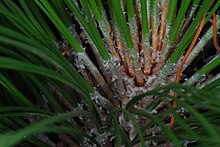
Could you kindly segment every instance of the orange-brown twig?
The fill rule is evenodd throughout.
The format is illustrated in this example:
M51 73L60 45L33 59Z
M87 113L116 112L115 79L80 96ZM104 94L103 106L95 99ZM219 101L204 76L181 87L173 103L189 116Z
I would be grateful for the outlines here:
M62 52L62 56L65 56L66 55L69 50L70 52L71 46L70 45Z
M202 29L204 24L206 13L204 13L202 20L196 33L194 37L192 42L191 42L190 46L181 62L181 63L177 71L176 78L176 82L179 83L180 77L183 67L183 66L185 63L195 44ZM172 129L174 124L175 119L174 115L171 116L170 125L170 129ZM175 101L173 101L172 106L174 108L176 108L177 105ZM169 147L170 141L169 139L166 144L166 147ZM177 93L174 92L173 96L176 97L177 97Z

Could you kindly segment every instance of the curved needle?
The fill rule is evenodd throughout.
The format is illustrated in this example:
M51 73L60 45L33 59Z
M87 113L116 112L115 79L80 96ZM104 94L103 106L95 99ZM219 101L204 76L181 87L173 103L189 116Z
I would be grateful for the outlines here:
M204 24L206 13L206 11L203 16L202 20L196 33L194 37L192 42L191 42L190 46L181 62L181 63L178 69L176 76L176 82L179 83L180 77L183 67L184 64L192 50L195 44L202 29ZM171 116L170 125L170 129L173 129L175 119L174 115ZM175 101L173 101L172 106L174 108L176 108L177 105ZM169 147L170 141L169 139L166 144L166 147ZM173 95L176 99L177 95L178 97L177 92L176 94L174 91Z
M220 52L220 48L218 44L217 36L217 32L216 21L216 14L214 11L212 19L213 31L213 40L214 46L218 52ZM209 4L212 6L212 3Z

